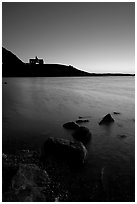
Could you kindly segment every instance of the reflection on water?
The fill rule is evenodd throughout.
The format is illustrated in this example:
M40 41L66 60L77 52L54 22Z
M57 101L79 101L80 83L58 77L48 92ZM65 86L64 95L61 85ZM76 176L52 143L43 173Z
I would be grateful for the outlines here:
M95 182L95 180L99 179L100 172L104 172L103 181L104 188L110 189L108 194L110 195L113 202L113 196L115 196L115 200L121 201L128 200L134 200L134 125L135 116L134 115L135 110L134 97L134 77L65 77L61 78L6 78L2 79L8 83L3 85L3 109L3 152L14 152L18 149L40 149L46 138L50 136L67 138L71 138L70 132L65 130L62 126L65 122L77 120L79 116L88 116L89 122L84 124L92 133L92 141L87 145L88 153L88 158L84 170L81 174L88 187L85 187L85 191L90 192L90 184ZM116 122L109 127L99 126L98 123L102 117L108 113L111 113ZM114 111L121 113L118 115L113 114ZM123 138L119 137L119 135L127 135Z

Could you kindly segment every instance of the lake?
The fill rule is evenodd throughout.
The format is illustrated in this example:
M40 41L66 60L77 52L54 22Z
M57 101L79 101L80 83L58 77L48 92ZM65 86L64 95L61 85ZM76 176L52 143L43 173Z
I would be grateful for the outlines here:
M72 138L70 131L65 130L62 126L65 122L77 120L79 117L83 117L89 120L89 122L81 124L89 128L92 134L92 138L87 146L88 156L84 169L77 174L84 179L80 181L81 188L80 185L76 191L77 192L83 192L73 199L75 202L79 198L80 201L88 201L89 195L93 192L93 188L96 189L96 183L98 183L100 173L103 172L104 176L104 183L109 201L134 201L135 181L135 78L132 76L116 76L112 77L70 77L16 78L3 78L3 82L7 81L7 84L3 84L2 91L2 137L3 153L13 153L20 149L40 149L46 139L50 136L64 138ZM99 122L107 113L111 114L115 121L110 127L104 126L99 126ZM112 112L120 112L120 114L115 114ZM122 134L126 137L121 137Z

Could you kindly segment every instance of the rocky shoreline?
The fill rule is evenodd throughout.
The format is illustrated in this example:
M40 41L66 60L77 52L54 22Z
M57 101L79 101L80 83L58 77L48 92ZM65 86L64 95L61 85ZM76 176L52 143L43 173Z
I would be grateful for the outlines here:
M15 155L9 154L2 154L2 189L3 187L2 198L3 202L39 202L72 201L78 201L78 195L75 197L72 191L72 187L77 189L80 182L82 182L76 177L79 173L84 167L87 157L88 153L86 148L86 144L91 140L92 135L88 128L83 126L79 126L79 120L78 123L72 122L65 123L63 126L64 128L73 130L72 137L71 141L66 139L49 137L45 142L40 152L27 150L19 150ZM100 182L91 190L91 196L88 201L95 201L100 193L101 191L101 200L106 201L107 198L100 178ZM99 125L105 124L108 125L115 121L114 120L109 113L99 122ZM80 119L82 123L90 121Z

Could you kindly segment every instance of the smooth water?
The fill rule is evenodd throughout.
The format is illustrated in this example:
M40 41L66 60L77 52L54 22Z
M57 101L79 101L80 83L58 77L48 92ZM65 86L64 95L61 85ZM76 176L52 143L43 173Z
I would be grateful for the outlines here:
M46 139L50 136L65 138L72 138L71 132L65 130L62 126L65 122L74 121L80 116L85 117L89 119L89 123L84 123L83 125L89 128L92 134L92 138L90 142L87 146L88 152L88 157L84 169L81 173L85 183L87 183L88 188L85 187L86 191L90 192L90 183L92 183L99 178L99 176L103 171L103 185L112 201L134 201L135 155L135 90L134 77L55 77L51 78L3 78L3 82L6 80L7 84L3 84L2 103L3 126L2 127L3 132L2 136L3 146L3 152L8 153L12 153L20 149L40 149ZM99 126L98 123L106 113L111 113L113 118L115 119L115 123L109 127L103 126ZM120 115L114 115L113 111L120 112ZM119 135L127 135L123 139Z

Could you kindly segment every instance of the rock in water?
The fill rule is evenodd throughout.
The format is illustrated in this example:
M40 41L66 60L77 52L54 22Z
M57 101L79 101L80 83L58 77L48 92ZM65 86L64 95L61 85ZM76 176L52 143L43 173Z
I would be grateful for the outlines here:
M48 196L49 186L50 180L46 171L42 170L37 166L34 164L21 164L18 169L17 174L13 177L12 182L11 189L12 193L12 197L13 201L28 202L26 201L32 202L39 201L43 202L47 201L46 195L47 196Z
M107 114L99 123L99 125L103 125L104 124L109 125L110 123L114 122L114 120L110 114Z
M71 130L76 129L80 126L74 122L68 122L64 124L63 127L67 129L73 129Z
M113 112L113 114L118 115L121 113L119 112Z
M48 138L44 145L45 155L45 156L49 156L47 155L51 154L63 159L64 161L68 160L72 163L77 163L81 164L84 163L87 153L87 151L85 147L81 142L69 140L59 138L55 138L52 137Z
M87 128L83 126L82 126L77 129L76 130L72 135L74 139L75 139L82 142L84 144L86 144L91 138L91 133L88 128Z
M89 120L85 119L79 119L75 121L77 122L75 123L82 123L89 122Z
M122 135L117 135L121 138L126 138L128 136L124 134L120 134Z
M3 202L22 202L33 201L31 202L38 201L44 201L42 202L48 201L52 201L54 200L54 196L50 185L50 180L45 170L42 170L39 159L39 155L37 152L33 151L25 150L23 150L18 152L14 155L9 155L3 154L2 163L2 178L3 192L2 196Z

